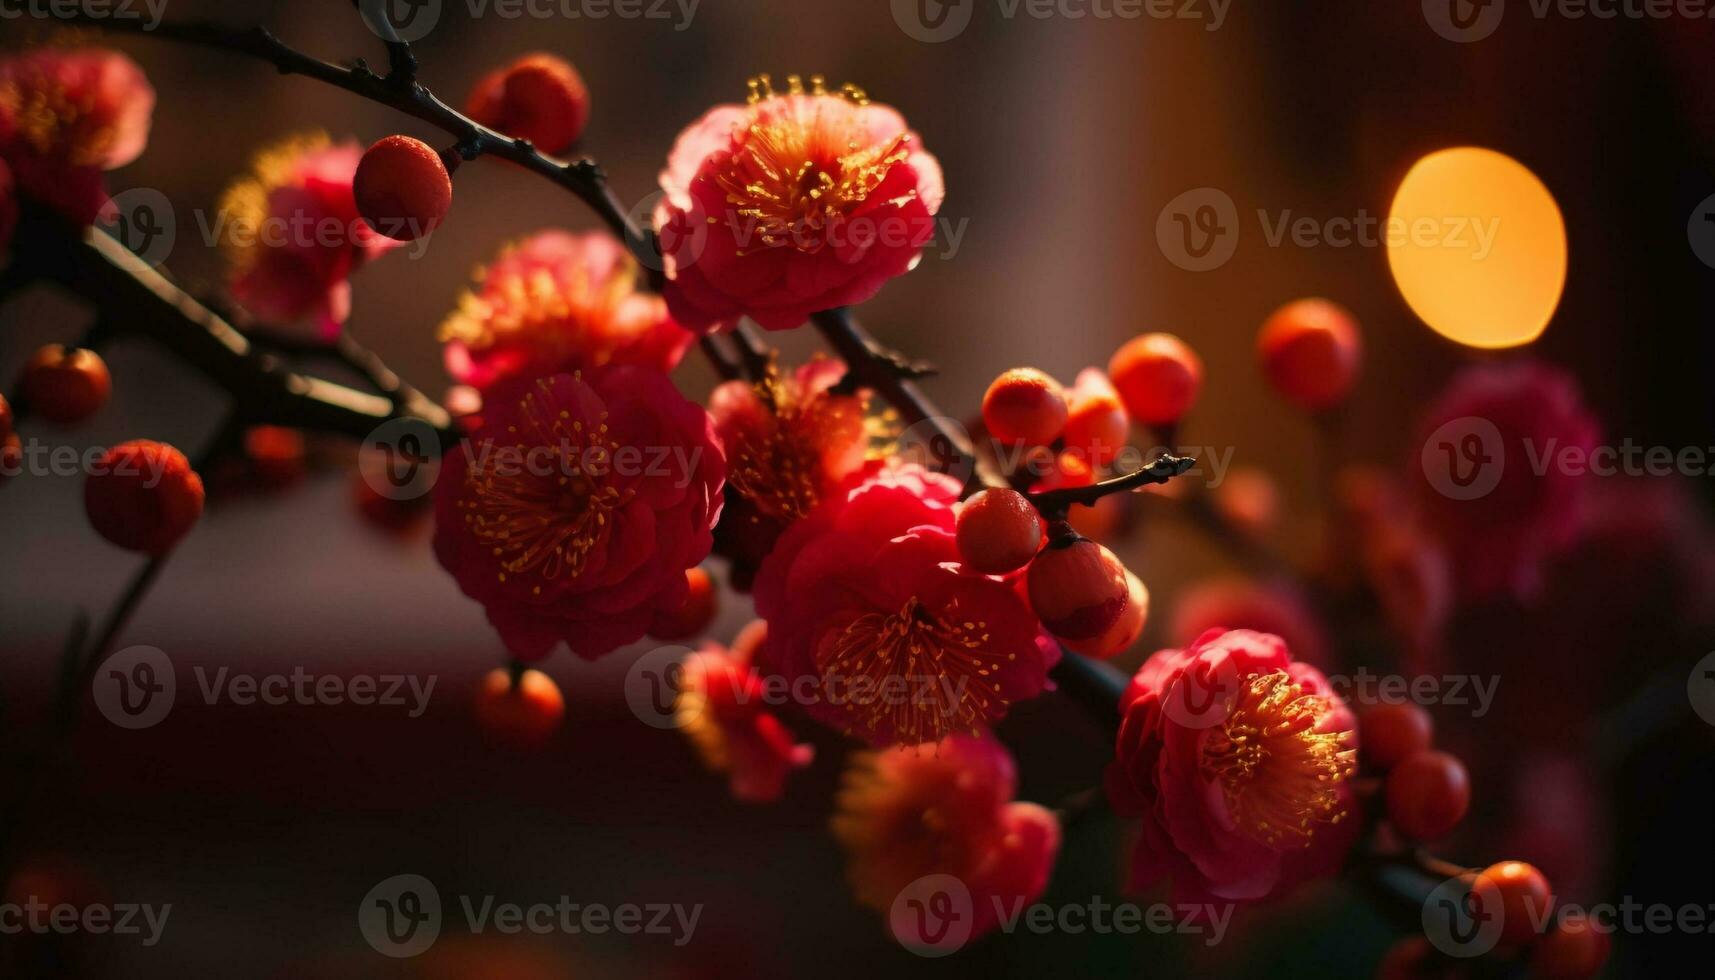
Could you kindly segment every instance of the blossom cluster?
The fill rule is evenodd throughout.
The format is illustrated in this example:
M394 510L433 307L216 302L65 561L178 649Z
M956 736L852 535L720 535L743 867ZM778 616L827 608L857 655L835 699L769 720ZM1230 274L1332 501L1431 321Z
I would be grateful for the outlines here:
M610 233L544 229L500 247L439 326L460 447L445 454L433 494L433 556L487 617L514 665L485 679L478 714L508 745L540 745L559 722L565 703L546 674L522 668L563 648L592 661L648 638L701 641L679 664L672 715L700 758L746 803L781 800L793 774L828 756L804 729L853 749L832 823L859 902L889 916L926 876L950 875L973 897L973 935L998 926L994 910L1034 900L1046 890L1062 840L1062 813L1020 799L1016 766L995 731L1017 706L1052 691L1066 658L1112 659L1134 651L1150 620L1151 594L1111 549L1154 472L1119 468L1137 426L1166 443L1203 394L1203 361L1180 337L1143 333L1066 386L1034 367L1004 371L983 397L978 488L947 474L901 431L871 368L822 355L795 366L754 350L703 401L687 397L671 376L693 343L716 344L745 319L775 332L867 298L914 267L945 195L941 167L900 113L856 88L789 76L784 92L760 75L744 105L718 105L685 128L667 156L654 223L666 267L655 277ZM1307 599L1290 586L1216 579L1182 597L1168 631L1172 645L1144 659L1124 691L1104 798L1141 827L1127 882L1200 907L1268 900L1339 871L1366 830L1359 759L1384 785L1387 832L1428 840L1457 825L1470 799L1463 764L1430 748L1428 717L1401 710L1356 717L1324 673L1338 646ZM322 341L337 341L351 312L353 274L446 218L457 155L396 135L369 146L313 133L264 148L221 199L229 299L269 327L307 323ZM1435 654L1458 599L1539 596L1549 585L1549 562L1589 538L1592 488L1574 475L1508 469L1481 495L1450 491L1426 465L1427 485L1356 467L1337 476L1339 573L1361 582L1411 658ZM32 205L79 225L97 221L108 203L104 175L144 152L155 95L135 63L115 52L73 48L0 59L0 250ZM1600 432L1569 374L1518 361L1463 371L1423 416L1423 441L1480 462L1542 442L1589 452ZM1260 371L1280 396L1309 414L1331 412L1355 389L1362 346L1354 318L1336 303L1306 299L1277 310L1258 335ZM93 479L85 492L91 524L113 544L158 556L170 550L202 514L204 485L180 452L156 443L125 443L106 454L155 462L158 480ZM477 121L559 154L576 146L588 119L588 91L570 64L536 53L482 78L467 104ZM75 425L101 409L112 381L94 353L52 348L26 370L25 391L48 420ZM1279 519L1277 489L1254 471L1190 501L1227 539L1255 549ZM727 646L706 637L717 612L710 556L760 617ZM303 445L259 429L245 440L257 469L302 465ZM0 454L19 454L10 406L0 398ZM268 235L280 225L346 229L333 235Z

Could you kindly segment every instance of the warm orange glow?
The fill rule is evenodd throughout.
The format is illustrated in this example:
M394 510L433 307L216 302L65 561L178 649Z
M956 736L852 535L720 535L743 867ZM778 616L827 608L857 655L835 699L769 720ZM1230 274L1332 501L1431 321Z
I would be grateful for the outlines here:
M1529 169L1505 154L1477 147L1462 147L1435 152L1418 161L1403 180L1393 202L1388 226L1387 253L1394 280L1413 311L1432 329L1457 343L1490 350L1530 343L1543 333L1560 300L1567 271L1567 243L1561 211L1550 192Z

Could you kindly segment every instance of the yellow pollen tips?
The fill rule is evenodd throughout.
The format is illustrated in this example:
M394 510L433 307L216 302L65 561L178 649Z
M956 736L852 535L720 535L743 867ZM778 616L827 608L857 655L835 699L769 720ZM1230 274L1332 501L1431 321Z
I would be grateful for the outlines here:
M555 401L554 391L545 381L520 402L522 438L512 453L493 443L474 453L465 481L465 495L459 502L467 528L499 562L498 580L505 583L508 574L530 574L545 582L582 576L588 556L611 531L612 512L624 506L634 493L599 481L600 473L585 473L585 463L604 463L619 446L592 438L578 425L567 426L567 414ZM531 594L541 595L539 585Z
M1306 693L1281 670L1248 677L1225 724L1206 735L1201 763L1205 773L1218 781L1231 814L1241 829L1263 844L1283 850L1308 846L1319 827L1342 820L1340 786L1355 773L1354 753L1346 745L1346 732L1317 732L1332 706L1327 698Z
M998 683L977 683L999 669L1000 664L988 647L989 636L984 621L964 622L955 602L938 616L913 595L896 614L873 612L857 617L839 634L821 665L824 694L853 708L854 724L871 733L889 731L902 746L934 742L959 731L973 731L1008 704Z

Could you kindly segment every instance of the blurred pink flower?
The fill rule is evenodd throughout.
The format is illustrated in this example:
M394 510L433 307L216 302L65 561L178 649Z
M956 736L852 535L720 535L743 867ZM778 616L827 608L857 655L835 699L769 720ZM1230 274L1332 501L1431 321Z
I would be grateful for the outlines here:
M934 233L934 217L944 197L941 169L895 109L871 102L853 86L831 94L814 78L807 90L795 75L786 94L774 93L765 76L754 83L749 105L718 105L680 134L659 180L665 194L655 214L669 280L666 295L676 318L693 329L720 329L747 315L769 330L799 327L813 312L867 301L888 280L910 269Z
M1242 630L1211 630L1185 649L1161 650L1144 663L1126 693L1116 755L1107 772L1108 795L1117 813L1142 818L1143 834L1132 861L1129 887L1138 891L1161 879L1171 879L1176 902L1252 901L1283 894L1303 881L1334 874L1358 833L1349 781L1355 772L1356 728L1352 714L1316 668L1295 661L1279 637Z
M132 163L146 148L156 95L140 68L128 56L112 50L43 48L0 60L0 157L10 164L19 190L80 224L92 224L108 201L103 173Z
M765 636L766 625L758 620L743 630L730 649L711 642L685 660L681 667L676 714L682 729L692 741L707 766L729 776L732 795L743 802L774 802L783 795L785 778L793 769L805 767L813 760L813 747L794 743L792 735L767 708L763 681L750 664L754 652Z
M505 248L495 260L476 272L477 287L461 296L458 310L448 317L440 329L448 372L458 381L482 390L511 377L529 378L610 364L638 364L669 372L676 367L694 336L671 319L662 298L640 291L640 268L614 237L598 231L578 234L546 229Z
M232 183L221 200L219 233L229 259L229 291L251 313L281 328L309 318L321 340L333 340L351 313L351 275L359 268L401 244L375 232L358 214L352 183L364 150L355 140L334 144L324 133L291 137L260 152L254 159L251 173Z
M1601 434L1599 424L1584 406L1576 380L1562 369L1531 361L1471 366L1461 371L1424 413L1417 445L1424 450L1418 496L1427 524L1447 547L1457 590L1469 599L1507 592L1528 599L1540 589L1542 561L1559 551L1578 533L1589 477L1559 462L1565 452L1587 460ZM1445 465L1464 472L1473 481L1495 480L1493 487L1474 496L1450 492L1437 469ZM1447 460L1435 455L1437 450L1455 455Z
M1017 777L1012 757L992 736L960 735L913 749L859 754L846 774L831 827L847 856L849 877L858 903L887 915L907 887L927 875L944 874L957 878L969 891L973 906L972 939L996 926L1002 913L1038 898L1049 880L1060 843L1060 826L1054 814L1035 804L1013 802Z

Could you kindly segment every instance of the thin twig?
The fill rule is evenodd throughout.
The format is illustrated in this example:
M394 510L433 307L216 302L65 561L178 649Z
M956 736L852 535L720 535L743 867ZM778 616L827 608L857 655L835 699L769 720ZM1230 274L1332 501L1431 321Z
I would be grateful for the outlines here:
M1151 463L1128 474L1086 486L1063 488L1029 494L1031 501L1044 516L1051 520L1063 519L1074 504L1091 506L1107 496L1137 490L1146 485L1163 484L1195 467L1197 462L1195 458L1163 455Z

